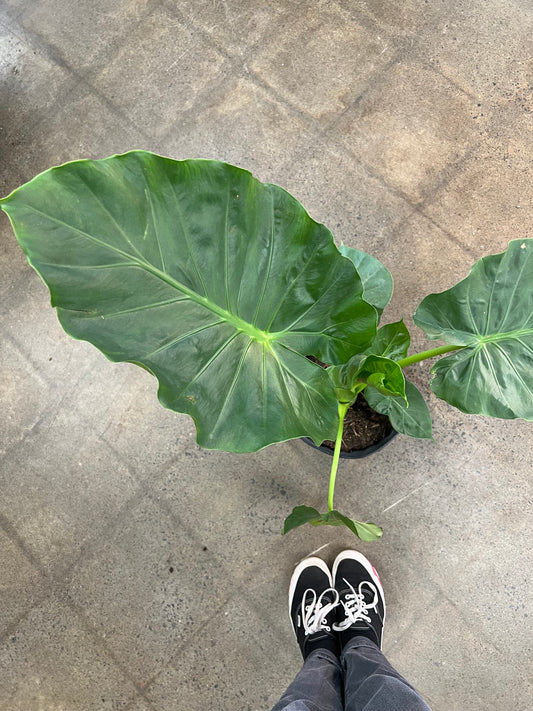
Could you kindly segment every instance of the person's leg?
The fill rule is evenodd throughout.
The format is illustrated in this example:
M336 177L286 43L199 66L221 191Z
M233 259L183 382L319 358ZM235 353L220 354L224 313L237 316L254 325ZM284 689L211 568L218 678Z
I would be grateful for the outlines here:
M331 628L335 617L335 609L338 604L338 595L332 587L331 573L325 563L319 558L308 558L297 566L292 577L289 590L289 611L293 627L304 661L304 665L272 711L343 711L341 669L338 657L338 638Z
M422 698L390 664L375 643L364 637L355 637L347 644L342 653L341 661L344 672L345 706L345 711L431 711Z
M317 649L309 654L305 661L303 666L277 704L273 707L272 711L343 711L341 670L338 658L328 650Z
M340 633L341 655L341 664L344 676L345 711L431 711L423 699L390 664L381 651L383 628L386 610L383 590L378 574L368 560L361 554L355 551L343 551L335 561L332 574L334 585L339 594L341 611L333 628Z

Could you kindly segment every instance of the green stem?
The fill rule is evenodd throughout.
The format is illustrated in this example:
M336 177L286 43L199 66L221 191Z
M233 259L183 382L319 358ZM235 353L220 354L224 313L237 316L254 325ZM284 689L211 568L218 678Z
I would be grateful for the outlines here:
M397 362L400 367L403 368L418 362L441 355L446 353L464 348L466 346L452 345L448 345L446 346L442 346L424 351L402 359Z
M345 403L339 403L338 408L339 418L339 422L333 458L330 475L328 502L328 510L333 511L333 498L335 483L339 460L343 432L344 418L350 405Z

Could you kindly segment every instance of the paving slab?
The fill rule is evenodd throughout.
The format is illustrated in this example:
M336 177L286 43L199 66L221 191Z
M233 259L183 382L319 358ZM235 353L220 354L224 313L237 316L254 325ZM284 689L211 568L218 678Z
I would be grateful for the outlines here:
M275 43L257 49L250 64L251 69L268 85L301 111L313 117L322 125L326 125L356 100L367 87L376 71L385 67L393 59L395 50L394 43L382 36L376 27L373 31L362 25L336 4L320 2L313 3L289 19L283 18L279 19Z
M24 439L9 448L2 456L0 472L0 485L2 489L0 512L13 527L32 553L51 576L59 575L70 565L87 545L113 523L118 513L138 490L138 485L127 468L104 443L87 431L82 421L72 419L68 411L59 410L57 414L43 420L26 435Z
M87 350L91 352L93 366L81 377L75 388L64 395L62 407L80 417L91 432L118 454L140 482L145 483L149 488L152 477L160 475L167 470L167 465L183 450L187 451L195 441L196 433L191 417L162 408L157 398L157 380L146 371L132 364L123 363L117 364L110 362L92 346L86 345Z
M46 593L46 581L28 558L16 539L14 541L0 526L0 569L2 573L0 580L0 641L4 638L8 630L18 623L20 618L44 597Z
M22 124L33 126L38 120L40 115L52 107L75 86L75 79L67 69L60 66L35 49L22 38L0 25L0 70L3 80L0 86L0 145L14 139ZM40 89L46 85L46 92Z
M153 711L154 707L150 704L143 697L137 696L134 701L125 708L125 711Z
M153 711L154 707L144 698L140 696L137 696L134 701L125 708L125 711Z
M425 698L433 711L458 711L465 708L480 709L485 707L489 698L492 708L504 709L510 706L525 710L527 706L528 681L524 677L525 669L522 663L510 664L508 656L497 651L491 643L480 638L469 624L468 613L463 617L462 613L469 601L455 599L451 601L444 600L419 618L419 622L409 635L389 655L390 661L403 673ZM430 634L429 630L444 627L448 630L445 635Z
M438 12L438 5L420 0L405 0L401 3L391 3L386 0L359 0L355 3L351 0L337 0L338 4L355 17L368 16L379 28L387 31L394 37L405 37L410 38L418 36L425 26L435 21L435 16Z
M204 549L201 542L184 530L177 519L144 496L138 504L122 516L114 530L73 572L66 588L68 597L82 612L88 623L138 685L143 686L164 667L180 648L189 644L189 638L212 618L216 618L231 594L231 579L210 551Z
M158 676L147 690L147 695L154 707L163 711L175 709L179 694L179 707L197 711L213 706L217 708L237 708L247 711L271 708L279 699L291 679L292 650L270 625L262 610L257 610L237 594L213 619L208 620L200 632L183 648L181 652ZM231 672L228 673L228 660L231 660ZM245 588L242 595L248 596Z
M454 0L442 4L431 25L426 25L414 52L423 61L435 67L444 75L451 79L460 90L482 101L505 101L512 96L528 93L531 55L533 50L533 8L529 2L504 2L497 0L488 0L482 3L465 0Z
M533 114L515 101L506 106L494 110L493 117L494 121L486 132L483 141L448 184L446 190L432 196L423 207L425 213L456 236L462 244L479 252L489 254L503 252L511 239L520 239L532 236L533 210L533 196L531 188L531 163L530 148L533 137Z
M24 183L48 168L73 160L87 158L95 159L137 148L155 149L155 145L133 125L128 117L123 115L108 101L83 84L79 84L69 96L68 100L42 115L37 125L29 127L21 124L15 141L8 145L9 149L4 156L10 167L16 167L18 173Z
M338 243L342 242L350 246L366 251L383 260L388 269L392 269L391 263L387 261L387 251L379 248L394 242L399 225L415 210L414 206L346 152L345 148L331 137L316 135L310 140L308 136L294 146L290 145L285 162L277 169L275 181L286 189L302 203L313 219L326 225Z
M453 84L425 63L405 59L397 62L373 84L357 102L346 111L331 130L355 156L369 166L415 203L422 201L426 195L437 189L477 139L480 126L484 123L475 100L457 91Z
M55 310L50 307L50 293L38 275L29 267L21 250L13 236L8 234L9 245L5 259L8 264L0 292L5 310L0 313L0 325L3 335L3 347L11 349L12 359L4 364L14 371L28 372L32 369L33 374L30 379L42 381L48 386L48 394L42 398L39 407L50 410L88 370L97 367L98 351L88 344L71 339L60 326ZM22 367L21 359L26 359L26 368ZM22 378L20 373L12 377Z
M0 644L0 701L3 708L15 711L24 711L50 708L77 711L102 711L122 709L134 698L135 692L133 684L125 678L102 647L96 644L74 613L57 600L53 598L34 608L11 636Z
M224 63L224 57L178 21L171 13L164 9L158 8L131 34L116 55L93 80L94 87L130 118L138 127L157 137L162 133L185 112L191 109L202 94L210 92L219 82Z
M217 91L213 91L208 101L185 121L181 117L173 124L163 138L165 154L177 159L192 158L202 158L222 160L249 170L259 179L265 182L272 182L276 175L275 168L285 161L289 147L298 145L305 134L311 142L312 131L303 119L275 101L266 89L250 80L248 72L243 71L243 75L226 81ZM283 143L278 139L283 134Z
M8 338L3 332L0 341L0 397L6 404L0 426L0 456L4 455L7 449L16 442L20 442L37 424L45 412L47 400L51 396L50 387L38 371L28 361L26 355L19 350Z
M74 12L71 4L66 0L53 0L45 2L26 2L18 18L21 30L32 38L33 43L47 51L57 64L68 67L78 75L82 75L95 68L106 64L127 39L130 33L145 16L151 5L150 0L119 0L111 6L103 0L98 0L87 5L83 3L76 4Z
M187 0L177 3L172 0L162 0L162 4L172 12L177 13L184 23L205 33L221 48L227 53L241 57L246 57L251 48L260 43L268 44L273 27L276 27L278 18L290 18L290 14L309 4L308 0L267 0L261 3L244 3L239 0L226 0L222 2L214 2L210 0Z

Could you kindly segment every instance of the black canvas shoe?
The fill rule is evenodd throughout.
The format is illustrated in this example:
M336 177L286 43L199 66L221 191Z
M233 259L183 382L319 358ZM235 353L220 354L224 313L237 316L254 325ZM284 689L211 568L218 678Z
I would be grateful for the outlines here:
M383 589L378 575L371 563L365 556L355 550L346 550L339 554L334 563L332 573L334 587L339 592L340 604L337 610L337 619L332 628L340 633L340 640L341 650L354 636L364 636L375 642L381 650L382 636L386 610Z
M291 579L289 591L289 611L294 631L304 659L314 650L320 648L328 649L338 656L338 642L337 635L332 629L332 625L336 618L336 613L335 609L338 604L339 596L332 585L331 574L326 564L320 558L311 557L304 560L297 565Z

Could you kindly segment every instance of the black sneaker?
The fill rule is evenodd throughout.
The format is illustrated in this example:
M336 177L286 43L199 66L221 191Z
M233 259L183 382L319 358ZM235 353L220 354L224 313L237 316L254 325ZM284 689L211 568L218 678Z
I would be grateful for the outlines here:
M336 613L335 609L339 602L339 595L333 587L331 574L324 561L316 557L311 557L304 560L297 565L291 579L289 591L289 611L294 631L304 659L313 651L319 648L328 649L338 656L338 636L332 629L332 625L336 618Z
M365 556L355 550L346 550L338 555L333 565L332 574L334 586L339 593L340 603L337 613L337 619L332 628L340 633L341 651L354 636L364 636L375 642L381 650L382 638L386 610L383 589L377 572Z

